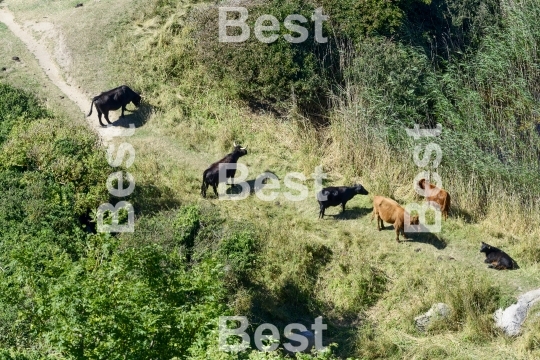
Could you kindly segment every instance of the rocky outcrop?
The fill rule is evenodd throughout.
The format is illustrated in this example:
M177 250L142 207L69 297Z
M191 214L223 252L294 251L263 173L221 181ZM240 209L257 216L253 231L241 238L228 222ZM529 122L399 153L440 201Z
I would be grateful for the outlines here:
M527 316L528 311L530 307L540 300L540 289L530 291L518 297L518 302L505 309L498 309L493 316L497 327L501 328L507 335L514 336L519 334L521 327Z

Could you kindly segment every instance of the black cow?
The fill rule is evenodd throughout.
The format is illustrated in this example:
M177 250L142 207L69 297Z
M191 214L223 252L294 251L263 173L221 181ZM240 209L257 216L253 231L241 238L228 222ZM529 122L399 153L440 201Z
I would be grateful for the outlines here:
M216 196L218 196L217 189L219 182L219 172L220 164L236 164L239 158L247 154L247 147L242 147L234 142L234 147L233 151L227 155L222 159L212 164L209 168L204 171L203 176L201 190L201 195L206 198L206 191L210 185L213 187L214 192ZM235 175L236 171L236 166L231 168L227 169L225 175L227 179L233 179Z
M93 107L95 105L98 115L99 121L101 126L107 126L102 123L101 117L102 113L109 124L113 124L109 120L108 115L109 111L114 110L122 109L121 117L124 117L124 112L126 109L126 105L132 102L137 107L139 107L142 97L127 86L123 85L116 88L102 93L92 99L92 103L90 111L87 116L91 116Z
M320 205L320 209L319 218L323 218L324 216L325 209L331 206L337 206L341 204L343 213L344 212L346 203L354 197L354 196L359 194L364 195L368 195L368 191L361 185L357 184L357 185L350 187L330 187L324 188L317 194L317 198Z
M482 242L480 252L486 253L486 258L484 262L490 264L487 268L493 268L498 270L511 269L515 269L519 268L516 262L507 254L503 251L497 248Z

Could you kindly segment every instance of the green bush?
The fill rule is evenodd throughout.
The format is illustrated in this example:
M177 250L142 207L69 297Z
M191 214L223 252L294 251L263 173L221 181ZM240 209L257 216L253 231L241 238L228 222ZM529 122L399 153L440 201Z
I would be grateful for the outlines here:
M218 251L224 262L229 266L229 270L234 276L241 281L249 281L256 265L256 262L260 245L258 239L252 231L248 230L237 230L225 237L220 243Z
M41 106L35 98L21 90L19 90L5 84L0 83L0 106L0 146L5 141L14 125L23 119L26 121L33 121L37 119L44 118L51 119L51 115Z
M171 234L169 242L155 243L147 230L135 247L124 239L86 229L80 220L109 199L104 184L111 170L106 162L105 152L99 147L96 136L83 127L74 125L62 119L49 119L30 95L3 85L0 89L5 97L0 97L0 123L4 136L0 150L0 265L0 357L8 359L38 359L54 354L55 358L170 358L187 354L191 348L208 347L212 340L219 315L230 314L224 300L227 292L223 282L223 267L211 252L191 267L186 267L186 258L177 250L183 247L192 247L200 227L208 226L208 217L200 217L198 207L184 207L168 221L160 221ZM142 222L148 231L158 222Z
M302 0L292 1L274 0L257 4L248 4L249 17L246 22L252 31L248 40L242 43L220 43L217 38L218 30L218 7L213 7L202 10L196 14L193 26L197 35L198 56L202 64L213 73L219 83L230 84L232 92L248 102L253 108L268 107L283 111L294 105L306 113L317 114L328 105L326 99L332 79L337 52L332 51L336 43L318 44L314 38L314 23L311 19L315 8L311 2ZM255 19L264 14L271 14L277 18L280 23L279 39L269 44L261 42L255 37L254 30ZM290 43L284 39L282 35L289 34L297 38L297 33L292 33L282 25L285 18L291 14L302 14L308 21L303 26L310 29L308 40L298 44Z

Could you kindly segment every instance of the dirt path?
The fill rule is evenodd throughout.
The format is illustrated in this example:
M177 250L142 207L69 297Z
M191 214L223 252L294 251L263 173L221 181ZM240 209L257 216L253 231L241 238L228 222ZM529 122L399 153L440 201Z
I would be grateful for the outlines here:
M13 14L5 7L0 7L0 22L4 23L13 34L22 41L30 52L35 56L38 61L39 65L54 85L58 87L67 97L77 105L83 114L90 110L91 103L90 96L86 95L76 86L72 84L68 84L63 78L59 68L48 50L44 39L39 41L34 38L29 30L16 22ZM102 128L99 124L95 110L94 111L94 116L88 119L88 124L100 137L105 144L110 141L116 136L121 136L125 129L118 127L112 127Z

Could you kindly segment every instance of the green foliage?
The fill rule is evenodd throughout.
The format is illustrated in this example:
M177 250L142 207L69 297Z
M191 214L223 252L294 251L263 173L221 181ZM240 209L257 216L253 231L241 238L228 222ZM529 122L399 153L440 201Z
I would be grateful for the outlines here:
M331 84L332 60L338 54L331 51L336 43L320 44L314 40L314 23L311 19L315 8L311 2L302 0L294 1L273 0L259 4L254 3L247 6L249 17L246 22L251 30L249 39L242 43L218 43L218 14L217 7L203 10L195 17L195 27L198 38L197 44L199 59L204 66L212 72L219 83L232 84L231 91L254 107L272 107L282 111L291 106L297 106L300 110L313 114L320 112L326 105L325 97ZM253 32L256 19L263 14L271 14L277 18L280 23L280 30L274 33L279 36L277 40L267 44L258 40ZM283 21L289 14L299 14L304 16L308 21L302 25L311 30L307 40L300 43L290 43L282 37L287 34L298 38L298 33L293 33L283 26ZM270 32L263 35L270 36Z
M15 89L5 84L0 83L0 97L2 100L0 103L0 146L6 140L13 127L23 118L27 121L33 121L42 118L50 118L50 114L42 107L38 103L36 99L28 94L21 90Z
M222 240L219 246L219 253L229 267L229 271L237 278L242 281L249 281L253 273L252 271L255 267L260 245L258 240L252 231L245 229L244 230L234 231Z
M194 206L182 207L177 216L176 222L177 230L179 233L179 240L178 240L180 244L189 244L193 245L196 234L200 227L200 216L199 209Z
M225 311L222 300L224 292L219 280L221 272L218 264L209 260L189 271L184 270L183 260L174 253L166 253L160 246L152 245L137 249L130 249L114 255L93 272L85 274L76 269L51 295L52 308L49 315L53 321L46 336L57 349L77 357L107 358L123 358L127 356L148 358L164 356L168 358L186 353L191 344L205 338L211 326L208 320L215 319Z
M351 39L355 41L359 40L367 35L376 34L391 35L396 33L402 25L404 17L404 13L402 9L404 3L422 3L418 1L399 0L395 1L373 0L364 1L352 0L339 1L338 0L321 0L320 3L325 11L329 16L329 21L338 36Z
M0 190L2 197L0 204L0 343L2 359L25 359L44 358L24 349L37 350L39 354L49 354L64 358L170 358L187 354L191 348L207 347L215 330L219 316L230 313L224 301L227 291L223 283L223 267L212 253L208 253L193 266L186 267L186 260L180 249L193 246L198 231L210 221L195 206L181 208L164 226L172 234L170 242L154 243L145 231L136 247L108 234L95 234L84 228L79 217L86 216L107 198L104 181L111 170L106 164L104 153L88 130L67 123L62 120L34 119L45 113L29 95L2 85L5 97L0 97L1 125L6 136L0 149ZM141 223L149 230L154 222Z
M510 12L513 21L501 21L502 28L494 27L483 37L478 47L458 56L453 56L439 68L433 66L433 59L424 54L424 50L381 38L367 39L359 43L345 71L345 89L337 93L335 125L338 142L351 145L345 157L360 160L354 167L361 170L365 163L368 150L353 147L359 140L376 142L380 148L390 149L392 158L399 159L399 165L412 179L420 171L411 160L402 159L402 153L412 154L415 146L436 142L443 151L442 166L437 170L451 192L458 194L453 204L466 209L473 216L485 216L491 207L503 202L497 198L503 194L519 194L520 199L517 203L535 206L535 194L539 192L537 173L540 142L536 128L538 107L535 97L538 91L535 80L538 76L534 35L539 30L534 26L525 26L522 13ZM404 130L418 124L432 129L438 123L442 125L443 133L435 139L412 140ZM353 118L358 112L358 105L362 108L361 116ZM529 44L516 48L516 36L521 44ZM525 31L517 30L521 25Z
M502 18L501 3L496 0L444 0L412 1L408 0L399 3L399 7L403 10L404 14L403 26L397 36L406 44L411 44L424 48L425 52L448 60L450 56L458 56L464 52L478 49L484 37L490 30L499 26Z

